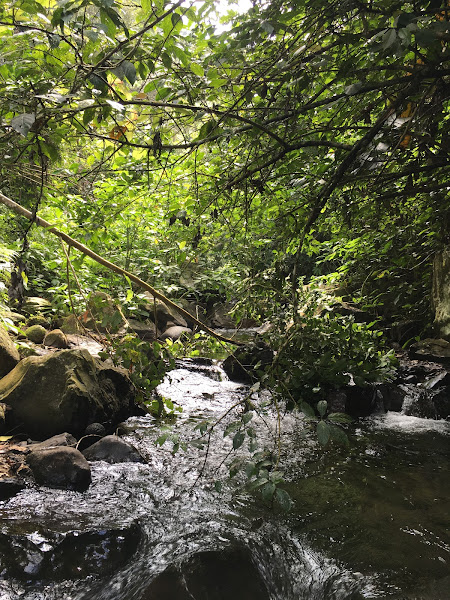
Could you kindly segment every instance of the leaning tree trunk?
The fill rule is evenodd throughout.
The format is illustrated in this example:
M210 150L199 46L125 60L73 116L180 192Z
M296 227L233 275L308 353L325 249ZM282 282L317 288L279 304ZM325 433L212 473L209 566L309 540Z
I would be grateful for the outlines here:
M149 292L156 298L160 300L167 306L173 309L196 324L199 329L222 341L238 345L242 343L227 338L217 333L190 313L181 307L148 284L133 274L120 267L97 254L84 245L58 229L40 217L35 215L0 192L0 202L18 214L27 218L57 236L69 245L77 249L97 262L112 271L128 278L138 286L143 289Z

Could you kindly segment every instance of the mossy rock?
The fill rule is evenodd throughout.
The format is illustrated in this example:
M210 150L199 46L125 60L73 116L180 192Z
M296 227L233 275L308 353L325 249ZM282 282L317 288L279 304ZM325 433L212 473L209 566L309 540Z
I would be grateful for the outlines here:
M35 439L45 439L64 431L80 437L91 422L98 422L113 425L129 417L134 412L134 389L125 371L107 365L94 359L87 350L64 350L42 356L31 356L22 360L17 366L0 381L0 401L11 406L11 426L27 433Z
M29 297L25 299L21 309L25 314L32 315L39 313L47 313L51 311L52 307L51 302L43 298L39 297Z
M50 326L49 320L41 314L36 314L38 315L33 315L28 319L27 324L30 327L34 325L40 325L46 329L48 329Z
M25 330L25 336L31 341L37 344L41 344L45 337L47 332L45 328L41 325L33 325Z

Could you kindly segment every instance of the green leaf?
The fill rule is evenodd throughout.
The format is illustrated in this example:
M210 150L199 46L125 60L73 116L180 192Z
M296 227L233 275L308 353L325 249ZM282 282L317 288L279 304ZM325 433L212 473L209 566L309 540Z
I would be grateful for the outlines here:
M171 17L171 21L174 28L175 27L181 22L181 24L183 23L182 16L179 14L175 12L176 13L172 13Z
M271 482L267 482L266 484L262 486L261 491L262 497L264 501L269 502L271 501L276 489L275 483Z
M234 421L228 425L225 430L223 434L223 437L226 437L241 427L241 422L239 421Z
M252 411L248 411L250 412L247 412L243 415L242 420L244 424L248 424L252 418L253 418L254 414Z
M324 446L325 445L326 445L329 440L330 436L330 427L325 421L321 420L317 425L317 436L320 444Z
M316 415L316 414L313 407L309 404L305 402L301 402L299 406L300 409L304 414L307 418L311 418L314 419Z
M204 70L202 66L196 63L192 62L190 65L190 68L192 72L196 75L200 77L203 77L204 75Z
M339 427L335 425L329 425L330 431L330 436L332 440L342 445L348 446L349 442L348 437L346 433Z
M235 435L233 439L233 449L238 449L243 443L245 439L245 433L242 431L238 431Z
M280 507L284 512L288 512L291 510L293 503L289 493L282 489L278 488L275 492L274 500L276 505Z
M321 418L322 417L323 418L327 410L327 405L328 407L327 401L323 400L322 400L318 402L317 406L317 410Z
M199 132L198 139L203 139L207 137L208 137L209 133L215 128L216 124L215 120L211 120L203 124Z
M164 65L167 69L171 69L172 65L172 59L168 53L167 52L163 52L161 56L161 59Z
M223 488L223 485L221 481L216 481L215 480L214 485L216 492L221 493Z
M121 64L124 75L131 85L134 85L137 76L136 69L134 65L134 64L127 60L126 60Z
M22 135L26 136L35 122L36 118L35 114L29 113L25 113L15 117L11 120L10 124L13 129Z
M393 28L391 28L387 30L386 31L382 37L382 47L385 51L386 50L392 46L397 40L397 31Z
M345 413L339 412L335 412L337 413L330 413L328 416L328 420L339 423L349 423L353 421L353 420L351 416Z

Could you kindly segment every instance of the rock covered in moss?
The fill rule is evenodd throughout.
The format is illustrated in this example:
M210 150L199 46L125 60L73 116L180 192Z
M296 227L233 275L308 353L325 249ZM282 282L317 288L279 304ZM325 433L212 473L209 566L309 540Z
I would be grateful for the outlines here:
M47 313L51 311L52 307L51 302L46 299L39 297L27 297L24 302L21 308L22 312L26 314L30 315L38 313Z
M5 377L0 382L0 402L4 402L11 406L11 426L19 427L35 439L45 439L66 430L77 437L82 435L89 423L96 422L113 424L122 421L132 414L134 409L134 389L125 371L112 367L93 358L87 350L66 350L41 356L32 356L24 359Z
M41 325L32 325L25 330L25 336L31 341L37 344L41 344L46 336L46 329Z
M0 325L0 378L8 373L17 365L20 360L20 356L19 353L4 327Z
M59 329L55 329L48 332L45 336L43 340L43 344L48 347L52 347L60 349L67 349L69 346L69 344L65 334Z
M28 320L28 326L36 325L40 325L46 329L48 329L50 325L49 320L41 314L36 314L38 315L32 315Z

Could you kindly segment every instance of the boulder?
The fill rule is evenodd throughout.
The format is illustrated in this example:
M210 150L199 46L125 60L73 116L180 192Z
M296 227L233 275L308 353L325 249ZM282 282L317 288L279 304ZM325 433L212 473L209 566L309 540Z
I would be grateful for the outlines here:
M273 351L262 341L252 342L236 349L235 353L227 357L223 363L222 367L229 378L233 381L244 383L252 383L258 379L258 371L263 371L265 367L272 363L274 356Z
M192 334L192 330L186 327L181 326L177 325L173 325L166 329L160 337L161 340L165 340L170 339L174 341L178 340L182 334Z
M127 462L140 463L145 463L145 461L135 448L115 435L109 435L104 437L84 450L83 454L86 459L90 461L104 461L111 464Z
M25 336L31 341L37 344L41 344L45 337L47 332L45 328L41 325L32 325L25 330Z
M43 340L43 344L48 347L52 347L60 349L68 349L69 345L66 335L59 329L55 329L48 332L45 336Z
M27 458L27 463L31 469L36 482L40 485L77 491L85 491L89 486L91 482L91 473L89 465L87 461L80 451L67 446L59 446L57 447L43 448L31 451Z
M0 381L0 402L4 402L11 406L11 426L16 426L20 430L25 431L33 438L43 440L62 431L68 432L78 437L83 434L88 424L95 422L115 424L129 417L133 412L134 389L125 371L108 365L92 357L87 350L66 350L41 356L32 356L24 359Z
M33 444L30 445L30 449L33 451L45 448L64 446L76 447L77 441L70 433L64 432L66 433L59 434L52 437L39 443Z
M17 365L20 360L20 355L13 342L9 336L7 332L1 324L0 327L0 378L4 376L8 373Z
M263 578L253 563L249 552L240 548L227 548L229 549L205 551L198 553L179 564L170 566L155 578L138 600L203 600L215 599L220 600L269 600L270 597Z
M231 305L228 305L222 302L216 302L208 311L207 317L209 323L211 327L216 328L231 329L236 327L236 323L229 314L229 310L231 309Z

